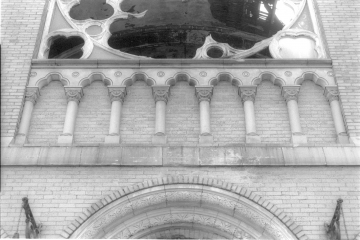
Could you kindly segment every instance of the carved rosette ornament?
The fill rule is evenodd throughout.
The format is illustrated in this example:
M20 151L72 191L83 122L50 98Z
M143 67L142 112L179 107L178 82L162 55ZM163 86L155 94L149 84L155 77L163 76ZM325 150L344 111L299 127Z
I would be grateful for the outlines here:
M257 86L242 86L240 87L239 88L239 94L243 103L247 101L251 101L254 102L255 100Z
M335 100L338 101L339 101L339 92L337 86L328 86L326 87L325 88L324 95L327 99L329 102L330 103Z
M196 96L198 99L199 103L203 101L207 101L210 102L211 100L213 89L213 87L211 86L208 86L204 87L196 87Z
M111 102L115 101L119 101L123 104L126 94L127 96L126 87L109 87L109 94L110 100Z
M155 102L160 101L164 101L166 104L168 101L169 96L170 90L169 92L170 86L154 86L152 87L153 93L153 95Z
M65 88L65 94L68 102L70 101L74 101L78 104L79 104L81 97L82 99L83 93L82 88L80 87L76 88Z
M36 102L40 94L39 90L36 86L36 88L27 88L26 90L25 97L25 101L29 101L33 103L35 105Z
M282 96L285 98L286 102L287 103L292 100L298 101L298 95L300 90L300 86L285 86L283 87L282 88Z

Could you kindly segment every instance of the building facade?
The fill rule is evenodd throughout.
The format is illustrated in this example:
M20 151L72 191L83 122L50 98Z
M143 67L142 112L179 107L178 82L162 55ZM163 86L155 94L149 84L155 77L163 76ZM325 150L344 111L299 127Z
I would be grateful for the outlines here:
M21 206L23 196L27 197L36 222L41 224L40 238L195 238L282 239L328 239L326 224L330 224L339 198L343 200L340 216L340 232L343 239L356 239L360 233L359 172L360 155L359 84L359 3L352 1L309 0L267 1L128 1L14 0L2 2L1 149L1 238L11 237L17 232L25 238L26 218ZM280 9L289 14L280 14Z

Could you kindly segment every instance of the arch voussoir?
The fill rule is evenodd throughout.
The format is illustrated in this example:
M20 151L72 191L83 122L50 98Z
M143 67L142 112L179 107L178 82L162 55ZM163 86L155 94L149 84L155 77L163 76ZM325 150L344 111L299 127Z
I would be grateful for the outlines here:
M255 193L243 187L220 180L195 176L173 176L169 175L119 189L93 204L62 231L61 236L65 238L78 238L107 237L126 236L130 237L139 236L150 236L157 229L181 229L184 221L195 227L209 226L214 229L214 235L218 234L224 226L227 232L226 236L236 237L234 232L241 231L252 236L269 237L275 239L307 239L306 235L301 226L297 225L284 211ZM168 219L163 228L156 228L157 219ZM141 230L136 230L138 226L142 226ZM229 232L228 228L232 226L233 230Z

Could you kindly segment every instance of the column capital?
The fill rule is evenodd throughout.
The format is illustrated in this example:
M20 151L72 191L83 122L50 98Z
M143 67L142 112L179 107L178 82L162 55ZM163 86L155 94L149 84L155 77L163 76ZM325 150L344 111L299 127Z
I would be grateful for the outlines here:
M285 98L286 102L288 102L292 100L298 101L298 96L300 89L301 86L299 85L295 85L291 86L283 86L282 89L281 93L284 98Z
M249 86L239 86L238 94L239 94L243 103L247 101L252 101L254 103L257 90L257 86L253 85Z
M68 102L70 101L74 101L78 103L76 104L79 104L81 97L82 99L83 93L82 87L64 87L65 89L65 94Z
M122 104L124 101L125 97L127 94L126 88L125 86L121 87L112 86L108 86L109 97L110 97L111 102L116 101L120 101Z
M197 97L199 102L203 101L207 101L210 102L211 100L212 95L213 91L213 86L195 86L195 90L196 96Z
M326 86L324 91L324 95L330 103L335 100L338 101L339 101L339 94L338 87L336 86Z
M164 101L166 104L168 101L170 90L170 86L166 85L159 85L157 86L152 86L152 91L155 102L160 101Z
M29 101L33 103L34 104L35 104L39 96L40 96L40 92L38 87L27 87L26 90L25 97L25 101Z

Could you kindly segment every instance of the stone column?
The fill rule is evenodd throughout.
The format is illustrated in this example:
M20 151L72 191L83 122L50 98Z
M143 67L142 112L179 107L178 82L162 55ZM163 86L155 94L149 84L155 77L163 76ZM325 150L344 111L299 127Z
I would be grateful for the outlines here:
M213 86L198 86L200 87L195 87L196 93L200 106L200 130L199 143L212 143L213 141L213 137L211 133L210 116L210 103L212 95L213 90Z
M262 142L260 137L256 132L256 124L255 117L254 104L256 93L257 86L240 86L239 88L239 92L238 92L240 96L244 106L245 119L246 133L246 143L258 143Z
M337 143L349 143L349 139L347 135L343 118L339 101L339 92L337 86L326 86L325 89L324 94L325 96L328 100L330 104L332 113L333 120L334 122L337 135Z
M307 142L307 137L303 134L301 129L299 113L298 106L298 96L300 89L300 85L295 85L297 86L283 86L282 89L282 95L285 99L287 104L288 111L290 123L292 135L291 139L293 144L306 144Z
M64 125L63 132L58 138L58 144L70 145L72 144L74 140L74 135L73 137L74 132L79 102L83 95L82 87L65 87L65 94L68 102Z
M39 89L38 87L27 87L26 90L25 97L25 101L23 110L21 120L17 134L15 138L14 144L17 145L22 145L26 143L27 143L28 133L30 126L31 119L34 106L40 94Z
M105 143L108 144L119 144L120 142L120 128L121 110L125 97L127 93L126 91L126 87L122 87L110 86L108 88L110 100L111 100L111 112L109 129L109 133L110 134L105 137Z
M152 138L152 143L155 144L166 144L167 140L166 131L166 105L168 101L169 93L170 86L165 85L159 86L160 85L156 86L152 86L152 90L154 99L156 104L156 114L155 129L155 133L153 137Z

